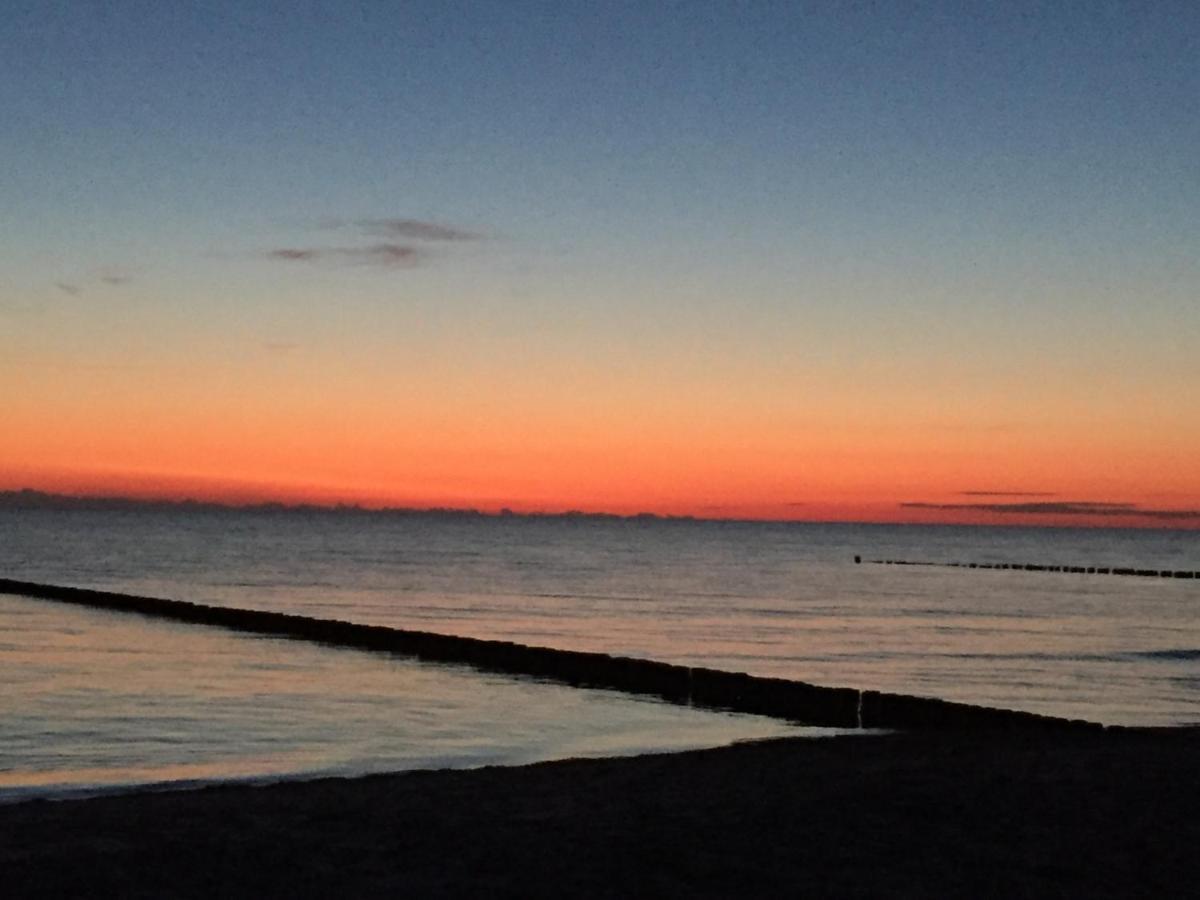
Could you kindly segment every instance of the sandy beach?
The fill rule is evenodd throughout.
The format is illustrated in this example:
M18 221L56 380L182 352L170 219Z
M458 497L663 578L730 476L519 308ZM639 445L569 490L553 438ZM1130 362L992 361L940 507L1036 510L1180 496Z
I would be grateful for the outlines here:
M816 740L778 740L689 753L462 771L439 771L54 802L40 801L0 808L0 867L9 897L114 896L134 897L385 896L581 896L888 895L1119 896L1180 894L1200 882L1200 731L1194 730L1040 734L946 732Z

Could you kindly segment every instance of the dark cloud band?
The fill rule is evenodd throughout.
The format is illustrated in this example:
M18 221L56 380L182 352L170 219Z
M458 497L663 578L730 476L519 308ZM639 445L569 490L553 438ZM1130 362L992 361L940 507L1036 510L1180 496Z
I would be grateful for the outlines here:
M964 511L1019 515L1128 517L1132 516L1161 520L1187 520L1200 518L1200 510L1174 509L1147 509L1131 503L1121 503L1086 501L1061 501L1053 502L995 503L949 503L907 502L899 504L902 508L944 511Z

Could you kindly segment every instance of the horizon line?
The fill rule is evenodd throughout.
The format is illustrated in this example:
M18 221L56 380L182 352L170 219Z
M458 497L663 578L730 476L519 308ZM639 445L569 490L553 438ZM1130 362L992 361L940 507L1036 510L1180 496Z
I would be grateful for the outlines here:
M872 519L790 518L663 513L648 511L629 513L572 508L560 510L517 510L504 506L493 511L470 506L373 506L351 501L295 502L279 499L269 499L243 502L193 497L147 497L102 493L68 493L24 487L0 491L0 509L51 509L105 507L147 511L177 509L235 512L257 512L385 515L503 519L585 519L639 522L653 521L674 522L897 526L1003 528L1067 528L1195 531L1197 526L1174 524L1126 524L1112 520L1093 522L993 522L901 521ZM1138 512L1130 510L1130 517L1136 517Z

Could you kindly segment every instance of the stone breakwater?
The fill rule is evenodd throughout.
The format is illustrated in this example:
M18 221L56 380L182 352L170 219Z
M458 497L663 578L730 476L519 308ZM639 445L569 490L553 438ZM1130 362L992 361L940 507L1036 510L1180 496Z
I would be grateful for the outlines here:
M1159 578L1200 579L1200 571L1190 570L1166 570L1119 567L1077 566L1010 563L938 562L884 559L867 560L868 564L879 565L916 566L954 568L1012 570L1142 577ZM862 563L861 557L855 557L856 563Z
M0 579L0 592L253 633L317 642L325 645L388 653L439 663L465 664L481 671L531 677L570 685L654 696L668 702L717 710L763 715L803 724L838 728L1015 730L1042 729L1098 729L1104 727L1094 723L893 693L814 685L809 683L590 652L564 650L265 611L224 607L95 590Z

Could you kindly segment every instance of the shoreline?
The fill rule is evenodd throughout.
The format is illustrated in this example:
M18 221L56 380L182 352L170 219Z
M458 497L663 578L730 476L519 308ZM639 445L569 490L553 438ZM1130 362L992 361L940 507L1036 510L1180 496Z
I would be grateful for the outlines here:
M1175 892L1200 879L1200 728L1105 731L904 733L816 740L782 738L696 751L465 770L434 770L52 801L30 801L0 807L0 862L9 896L383 896L401 892L421 896L579 896L780 894L925 896L952 893L1121 896Z
M765 743L879 738L896 735L902 732L863 730L834 734L737 739L729 743L707 747L653 750L607 756L572 756L528 762L498 763L407 768L384 771L342 771L320 770L285 773L240 775L224 777L173 779L153 781L71 784L56 784L48 787L19 785L12 788L0 788L0 809L33 803L67 803L224 789L261 788L331 782L339 783L422 774L452 772L475 772L487 769L509 770L549 764L628 760L661 756L684 756L688 754L723 750L744 745ZM1197 741L1200 752L1200 725L1177 725L1173 726L1120 727L1117 731L1145 736Z
M54 782L0 786L0 809L16 805L41 802L55 803L233 788L248 788L306 784L316 782L343 782L382 777L393 777L419 773L479 771L485 769L516 769L543 764L573 761L622 760L653 756L667 756L722 749L738 745L784 740L790 741L835 740L843 737L862 738L879 737L893 732L864 729L812 734L738 738L723 744L697 745L658 749L650 748L627 752L585 754L502 762L475 762L459 765L419 765L388 769L347 767L319 769L134 781L88 782Z

